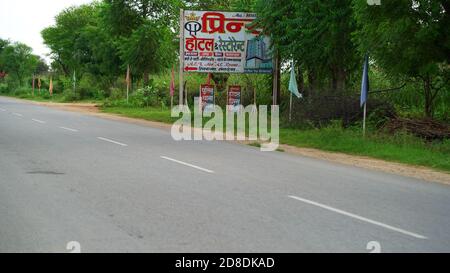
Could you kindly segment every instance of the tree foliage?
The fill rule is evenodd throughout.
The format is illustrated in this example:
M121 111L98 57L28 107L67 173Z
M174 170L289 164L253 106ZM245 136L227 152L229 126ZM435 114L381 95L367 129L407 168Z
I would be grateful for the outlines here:
M423 0L414 0L384 1L381 6L374 7L365 5L360 1L355 0L353 4L355 17L358 24L358 28L353 37L358 44L361 52L369 52L377 64L391 75L404 77L414 80L420 80L423 85L423 92L425 99L425 112L428 117L433 116L435 99L440 91L448 90L450 75L449 63L450 59L450 37L449 33L450 21L450 2L446 0L437 0L433 1Z
M149 82L149 73L153 72L157 72L171 64L175 58L175 27L177 23L177 10L180 4L177 0L166 1L158 0L107 0L102 12L103 20L108 26L109 33L115 44L124 67L130 65L133 72L142 75L146 86Z
M259 0L257 4L261 24L267 33L271 35L275 48L286 61L292 59L309 75L309 83L313 89L324 88L340 91L345 90L345 84L355 70L358 61L356 48L351 40L351 36L356 27L352 14L350 0L335 1L303 0L294 1L288 0Z
M0 66L9 76L14 81L18 83L19 87L23 86L25 79L35 71L39 62L39 57L32 54L32 49L26 45L21 43L16 42L16 43L4 45L1 50L0 57Z

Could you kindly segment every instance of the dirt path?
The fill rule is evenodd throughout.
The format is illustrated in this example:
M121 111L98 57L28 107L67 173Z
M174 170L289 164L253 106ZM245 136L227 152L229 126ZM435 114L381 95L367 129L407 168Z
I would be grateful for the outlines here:
M425 167L409 165L400 163L386 161L363 156L357 156L340 153L328 152L316 149L306 148L301 148L283 144L279 146L284 152L292 154L315 158L348 165L400 175L419 179L431 182L438 182L444 184L450 185L450 174ZM33 104L50 107L58 109L83 113L109 119L121 121L168 130L171 130L171 125L163 123L125 117L116 114L102 113L96 104L88 103L62 103L40 102L21 100ZM247 142L237 142L241 144L250 144Z

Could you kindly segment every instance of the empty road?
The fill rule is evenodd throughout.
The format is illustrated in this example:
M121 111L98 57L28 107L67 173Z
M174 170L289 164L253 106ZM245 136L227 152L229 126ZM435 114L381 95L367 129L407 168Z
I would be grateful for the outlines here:
M0 252L67 252L67 242L78 241L83 252L368 252L367 243L374 241L379 243L382 252L450 252L450 186L278 152L260 152L257 148L223 142L175 142L168 131L134 124L38 106L0 96Z

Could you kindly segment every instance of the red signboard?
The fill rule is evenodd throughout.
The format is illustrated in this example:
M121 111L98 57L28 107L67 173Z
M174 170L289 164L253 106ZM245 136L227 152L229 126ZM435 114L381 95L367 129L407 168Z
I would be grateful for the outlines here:
M202 111L214 111L215 99L214 89L214 85L204 84L202 84L200 88L200 98L201 107Z
M241 102L241 97L242 93L241 90L241 86L229 86L227 100L228 110L234 112L238 112L240 108Z

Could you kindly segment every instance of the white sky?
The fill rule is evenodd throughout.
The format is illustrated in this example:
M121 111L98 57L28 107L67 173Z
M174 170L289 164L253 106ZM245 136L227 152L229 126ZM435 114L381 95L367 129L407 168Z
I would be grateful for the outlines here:
M54 24L54 18L59 12L68 7L93 2L92 0L0 0L0 38L24 43L33 48L34 54L40 55L47 60L50 59L44 55L49 54L49 50L44 44L40 33L42 29Z

